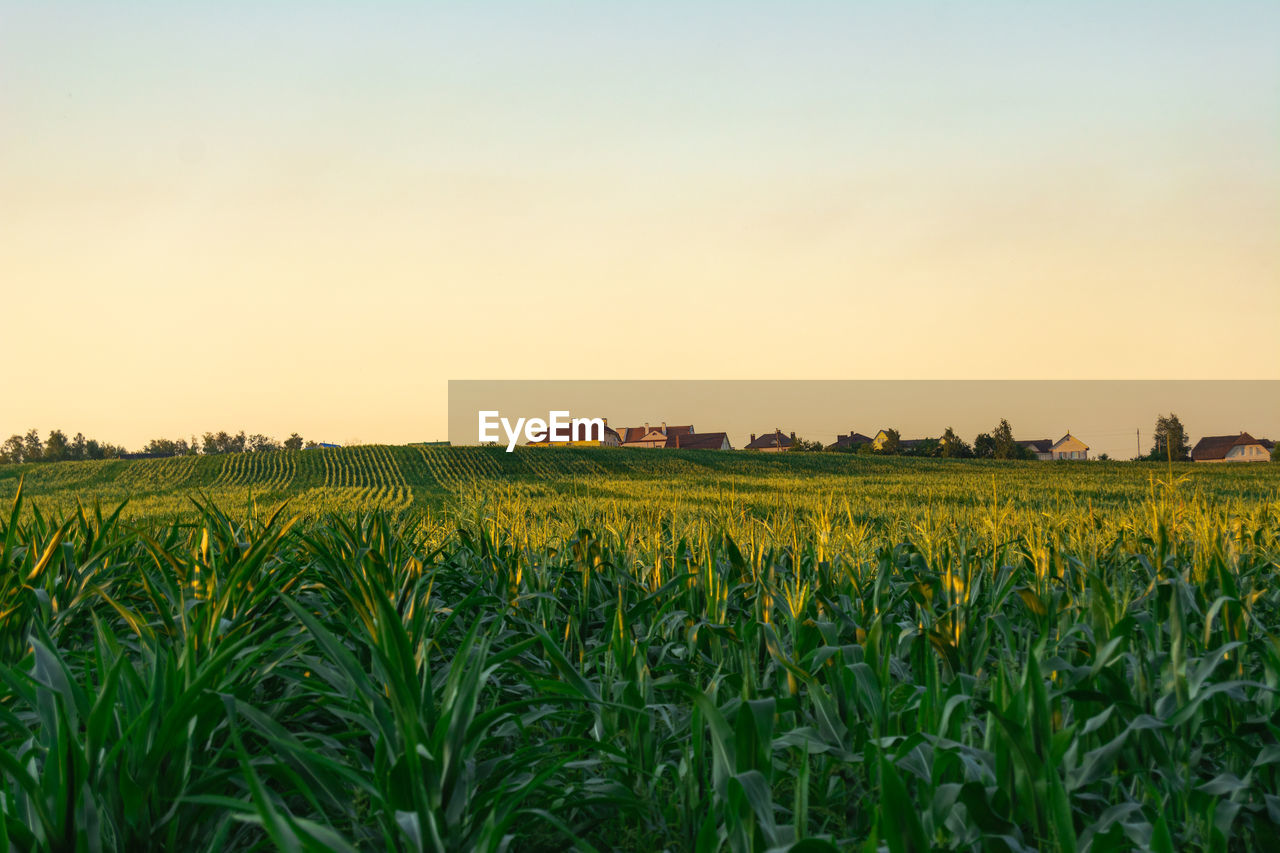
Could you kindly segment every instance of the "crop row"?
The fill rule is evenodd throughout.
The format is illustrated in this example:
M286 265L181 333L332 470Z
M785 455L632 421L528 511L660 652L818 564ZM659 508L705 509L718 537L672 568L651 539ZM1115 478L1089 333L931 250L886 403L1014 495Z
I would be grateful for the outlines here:
M166 491L178 488L190 479L196 470L197 456L182 456L178 457L156 459L136 460L124 463L116 483L130 491Z
M386 446L353 447L342 451L332 450L309 451L320 454L325 466L324 486L347 487L402 487L406 484L394 458Z
M483 448L451 448L417 447L418 455L430 476L445 489L454 490L464 485L479 480L494 479L503 475L503 468L494 458L492 453Z
M296 452L273 452L228 454L223 457L223 465L214 486L250 486L265 491L282 491L288 488L296 473Z

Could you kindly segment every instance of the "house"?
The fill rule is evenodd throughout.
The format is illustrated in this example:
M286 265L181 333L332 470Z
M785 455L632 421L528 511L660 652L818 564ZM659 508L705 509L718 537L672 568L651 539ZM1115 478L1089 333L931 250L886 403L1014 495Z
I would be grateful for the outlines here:
M641 427L632 427L624 428L620 435L620 443L621 447L638 448L663 448L668 447L668 438L675 436L691 436L695 434L693 425L668 426L664 421L660 426L652 427L647 422Z
M852 430L848 435L837 435L836 441L832 444L827 446L826 450L852 450L856 451L860 446L873 443L875 439Z
M556 446L561 447L617 447L621 445L621 438L619 433L608 426L607 417L604 421L603 439L565 440L552 441L549 434L541 440L528 442L527 446L534 447ZM589 428L588 435L594 434L594 430Z
M1049 439L1020 440L1015 443L1035 453L1036 459L1043 461L1063 459L1064 460L1086 460L1089 447L1069 432L1055 442Z
M899 438L897 443L899 452L905 453L912 452L919 448L927 442L936 441L935 439L903 439ZM882 428L871 441L873 450L882 451L889 438L888 430Z
M1194 462L1266 462L1270 461L1270 450L1267 445L1272 443L1264 439L1256 439L1244 431L1237 435L1217 436L1207 436L1200 439L1192 450L1191 457Z
M710 432L706 433L677 433L668 437L665 447L669 449L729 450L733 449L726 432Z
M745 449L766 452L779 452L788 450L795 444L796 436L794 431L785 436L780 429L776 429L772 432L763 434L758 437L753 433L750 438L750 442L746 445Z
M1067 433L1050 447L1050 459L1087 460L1089 447L1068 431Z
M1019 440L1015 441L1016 444L1030 451L1034 454L1036 459L1044 461L1053 458L1050 454L1050 449L1053 443L1051 439L1038 439L1036 440Z

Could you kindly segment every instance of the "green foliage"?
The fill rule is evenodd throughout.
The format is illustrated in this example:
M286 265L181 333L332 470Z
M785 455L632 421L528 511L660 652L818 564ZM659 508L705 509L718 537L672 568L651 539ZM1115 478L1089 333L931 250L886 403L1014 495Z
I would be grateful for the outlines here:
M942 444L939 439L931 438L924 438L907 447L901 449L902 454L908 456L914 456L930 458L934 458L942 456Z
M896 455L899 451L900 435L897 429L889 428L884 430L885 439L878 451L883 455Z
M382 509L439 516L463 498L499 507L523 505L526 516L510 515L513 524L534 524L533 535L562 535L567 527L598 524L656 523L661 514L679 523L720 523L734 536L749 532L751 518L789 526L797 516L843 513L859 522L895 528L899 536L928 516L958 525L972 523L975 494L990 494L993 478L1002 492L1030 510L1088 513L1091 504L1109 527L1126 523L1148 492L1152 470L1144 466L1074 466L879 456L864 446L856 454L798 453L768 454L665 450L654 454L610 448L518 448L513 454L500 447L356 447L119 461L109 460L0 467L0 502L11 500L20 479L25 477L28 502L50 515L74 512L80 503L129 501L124 513L129 520L191 520L198 517L190 498L207 499L242 514L288 499L291 511L311 519L327 513ZM1269 465L1183 466L1195 487L1227 499L1244 498L1275 489L1275 470Z
M122 448L109 444L86 439L82 433L77 433L74 438L69 440L63 431L55 429L50 432L47 440L42 440L38 430L30 429L25 436L14 434L0 444L0 464L18 464L36 462L54 462L75 461L118 457L124 452Z
M22 467L87 494L123 479L161 489L218 482L224 495L271 481L278 493L335 495L433 487L446 498L432 512L368 511L223 510L201 499L180 519L78 506L55 513L30 504L23 484L0 521L0 835L10 850L700 849L735 850L1269 850L1280 835L1280 640L1280 482L1271 466L1197 472L1195 480L1152 481L1139 466L1055 466L777 454L732 467L722 454L411 448L348 449Z
M68 459L70 450L68 441L63 431L54 429L50 431L48 438L44 444L43 457L45 461L57 462Z
M947 458L970 458L974 455L973 448L957 436L953 429L949 425L945 430L939 442L937 455Z
M990 457L997 459L1035 459L1035 454L1030 449L1017 443L1013 435L1012 429L1007 419L1002 418L999 423L992 431L990 435ZM980 441L986 433L978 437Z
M1153 435L1153 446L1146 457L1153 461L1184 461L1190 458L1190 443L1184 427L1177 415L1172 413L1168 416L1162 415L1157 418Z

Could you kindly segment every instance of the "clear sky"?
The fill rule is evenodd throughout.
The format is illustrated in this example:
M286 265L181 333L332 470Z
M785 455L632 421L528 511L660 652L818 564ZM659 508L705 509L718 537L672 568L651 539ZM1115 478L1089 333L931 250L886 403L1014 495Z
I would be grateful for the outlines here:
M410 441L444 435L448 378L1278 378L1280 356L1280 2L695 3L687 2L355 3L0 3L0 433L55 427L125 444L219 428L343 441Z

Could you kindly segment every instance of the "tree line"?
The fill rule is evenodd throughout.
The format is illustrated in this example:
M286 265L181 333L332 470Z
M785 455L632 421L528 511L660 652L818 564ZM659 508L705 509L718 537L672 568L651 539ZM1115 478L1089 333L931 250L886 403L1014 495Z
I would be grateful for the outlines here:
M130 452L121 446L88 438L78 432L70 439L62 430L52 429L44 440L36 428L21 434L15 434L0 444L0 464L150 457L164 457L307 449L319 447L315 441L306 441L296 432L282 442L263 434L246 435L244 430L232 435L226 431L206 432L200 437L193 435L188 439L155 438L149 441L140 451Z
M879 450L869 443L842 447L825 448L820 442L797 439L789 449L800 452L819 451L829 449L837 452L948 458L1036 459L1035 452L1015 440L1008 419L1003 419L989 432L980 433L971 444L959 438L951 427L947 427L941 438L926 438L904 446L897 429L885 429L886 439ZM1152 446L1146 454L1134 457L1134 461L1189 461L1192 446L1190 437L1176 413L1158 415L1155 423ZM1097 457L1103 461L1109 458L1105 453ZM1280 453L1273 451L1273 458L1280 457Z
M127 453L123 447L89 438L78 432L70 440L62 430L51 430L47 440L42 440L37 429L31 429L24 435L14 434L0 445L0 464L13 464L25 462L101 459L117 458Z
M1036 458L1035 452L1018 442L1014 437L1012 427L1007 419L1002 418L990 432L983 432L976 436L972 444L959 437L952 427L948 426L940 438L927 438L904 443L897 429L885 429L885 440L879 449L868 443L832 448L838 452L866 454L927 457L932 458L1032 459ZM823 450L821 443L798 439L790 449L801 451Z

